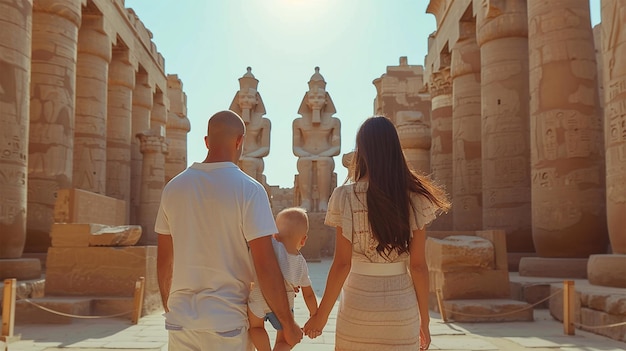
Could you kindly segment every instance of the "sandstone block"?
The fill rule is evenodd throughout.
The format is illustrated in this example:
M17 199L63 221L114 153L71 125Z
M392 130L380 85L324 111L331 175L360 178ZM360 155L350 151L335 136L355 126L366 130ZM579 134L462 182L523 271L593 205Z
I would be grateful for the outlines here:
M614 254L610 255L590 255L587 267L588 281L594 285L623 288L626 288L626 254Z
M40 324L68 324L72 322L73 318L49 312L41 309L24 300L16 301L16 309L15 324L27 324L31 323ZM85 316L90 314L91 299L82 297L76 298L44 297L42 298L31 299L32 302L52 310L63 313L72 315Z
M66 248L50 247L48 256L45 291L46 296L133 296L135 283L139 277L144 276L146 280L145 292L147 296L158 293L158 287L156 275L156 246L134 246L132 247L78 247Z
M430 291L435 293L438 288L442 290L443 300L460 299L481 299L508 298L510 295L510 289L507 271L484 270L478 271L456 271L452 272L430 271Z
M486 300L454 300L444 301L444 307L447 311L448 318L456 322L498 322L521 321L532 321L534 320L532 307L528 303L518 301L503 299L488 299Z
M520 276L548 277L559 278L582 279L587 279L587 258L552 258L530 257L525 257L520 260L519 269Z
M66 223L54 223L52 227L50 235L52 240L52 247L78 247L101 246L130 246L135 245L141 236L141 226L137 225L115 226L110 226L98 224Z
M494 248L491 242L485 239L474 236L457 236L450 236L442 240L433 238L428 239L426 245L427 258L429 267L446 272L451 271L473 270L480 269L493 269L495 264L494 255L495 257Z
M621 325L609 328L598 328L596 326L617 324L626 322L626 314L617 315L595 310L590 308L581 308L581 329L589 331L598 334L606 336L612 339L626 342L626 325Z
M9 279L14 278L18 280L27 280L40 278L41 274L41 264L38 259L22 258L15 259L0 259L0 280Z
M57 197L54 210L54 223L97 223L106 225L119 226L126 224L126 203L125 201L79 189L60 189L57 193Z

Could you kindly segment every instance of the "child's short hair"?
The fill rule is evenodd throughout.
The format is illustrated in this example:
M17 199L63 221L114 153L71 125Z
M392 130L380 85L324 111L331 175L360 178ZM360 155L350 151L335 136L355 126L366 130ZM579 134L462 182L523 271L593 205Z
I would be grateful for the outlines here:
M305 209L298 207L290 207L282 210L278 213L276 217L277 223L279 219L284 220L289 227L289 232L290 230L293 234L300 233L308 234L309 226L308 216Z

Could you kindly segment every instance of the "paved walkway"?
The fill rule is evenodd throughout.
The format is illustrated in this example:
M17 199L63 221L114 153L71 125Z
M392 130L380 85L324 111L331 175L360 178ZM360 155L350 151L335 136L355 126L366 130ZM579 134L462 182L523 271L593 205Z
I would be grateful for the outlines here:
M496 350L519 351L523 350L542 351L546 350L583 351L609 351L626 350L626 343L619 342L587 332L576 330L576 336L567 336L563 334L562 324L552 319L546 310L535 310L535 322L444 324L436 313L431 313L432 350ZM92 351L113 350L117 351L142 350L167 350L167 334L164 328L164 319L159 313L143 317L138 325L131 325L129 320L115 319L79 320L69 325L16 325L16 334L21 334L21 340L9 344L9 351L50 351L62 349L72 351ZM306 338L294 349L304 351L323 351L334 350L334 340L336 307L323 334L314 340ZM311 276L316 294L321 297L330 263L330 259L319 263L310 263ZM295 313L298 321L302 326L308 318L308 311L302 299L299 295L296 299ZM271 326L267 324L269 331Z

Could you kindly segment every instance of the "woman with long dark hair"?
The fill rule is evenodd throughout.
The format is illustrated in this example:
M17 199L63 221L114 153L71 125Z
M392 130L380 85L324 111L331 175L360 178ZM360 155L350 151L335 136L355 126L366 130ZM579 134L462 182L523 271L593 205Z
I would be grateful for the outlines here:
M326 288L317 313L305 324L304 331L311 337L319 336L340 293L343 289L337 320L335 350L427 350L430 344L428 301L429 292L428 271L425 255L425 226L432 221L439 212L448 210L450 205L444 192L426 177L412 172L407 165L395 127L386 117L375 116L366 120L359 129L347 183L335 189L330 200L325 223L336 228L335 254L327 280Z

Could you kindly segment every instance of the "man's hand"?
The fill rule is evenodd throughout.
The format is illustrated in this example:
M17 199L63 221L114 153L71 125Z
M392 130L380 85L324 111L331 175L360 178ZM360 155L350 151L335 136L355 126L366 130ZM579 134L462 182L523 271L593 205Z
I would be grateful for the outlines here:
M302 330L296 322L295 322L287 328L286 326L283 326L283 329L285 340L292 347L301 342L301 341L303 337L303 332Z

